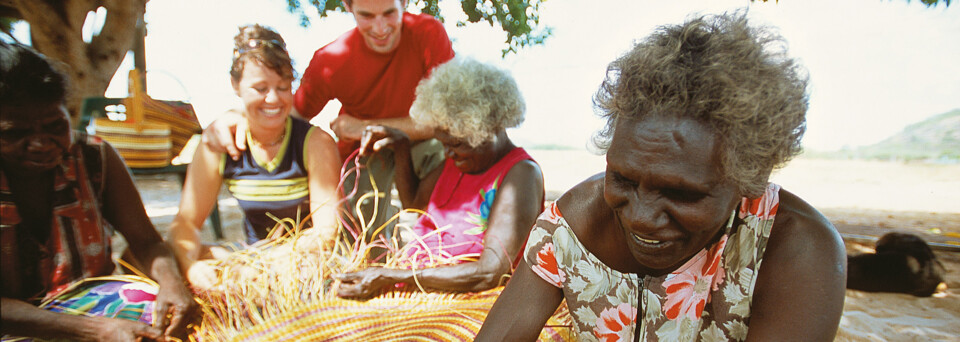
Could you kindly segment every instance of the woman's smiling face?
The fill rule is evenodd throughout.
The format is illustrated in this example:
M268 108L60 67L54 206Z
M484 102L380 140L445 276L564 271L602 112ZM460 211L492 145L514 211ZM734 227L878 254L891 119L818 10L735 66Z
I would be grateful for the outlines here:
M605 201L614 210L617 222L624 235L628 247L637 263L637 273L657 275L673 271L714 240L725 226L741 197L734 186L722 173L717 135L710 128L692 119L655 118L641 120L625 119L618 123L608 152L604 188Z
M71 125L66 109L61 103L46 104L6 105L0 105L0 152L3 162L29 171L44 171L49 170L60 164L64 155L72 144Z
M283 78L280 74L253 59L246 59L240 80L234 80L233 85L245 108L245 113L250 125L258 125L262 127L279 127L285 124L286 118L289 114L293 104L292 80Z

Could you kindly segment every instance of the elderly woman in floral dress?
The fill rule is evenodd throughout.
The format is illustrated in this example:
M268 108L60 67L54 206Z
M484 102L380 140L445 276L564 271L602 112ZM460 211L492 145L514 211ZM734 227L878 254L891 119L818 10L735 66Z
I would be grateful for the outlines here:
M675 341L682 340L832 340L837 330L843 307L846 260L843 245L835 228L815 209L795 195L768 181L771 171L798 153L807 103L803 71L777 47L786 45L771 31L748 26L744 13L692 18L682 25L664 26L613 63L595 101L607 117L607 128L599 135L601 146L607 148L607 170L572 188L542 214L527 241L524 260L490 312L476 341L533 340L564 298L575 323L578 339L612 341L651 340Z

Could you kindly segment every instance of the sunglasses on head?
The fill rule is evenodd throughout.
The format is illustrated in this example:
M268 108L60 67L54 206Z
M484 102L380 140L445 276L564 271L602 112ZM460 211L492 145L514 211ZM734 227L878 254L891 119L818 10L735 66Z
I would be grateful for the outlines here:
M285 51L285 44L279 40L273 39L268 40L262 39L249 39L245 45L240 48L236 51L237 55L241 54L263 47L263 48L272 47L278 47Z

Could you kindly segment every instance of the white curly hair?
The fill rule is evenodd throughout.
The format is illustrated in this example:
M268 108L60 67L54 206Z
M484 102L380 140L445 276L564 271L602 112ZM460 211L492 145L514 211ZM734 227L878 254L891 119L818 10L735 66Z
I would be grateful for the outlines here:
M509 72L488 64L482 63L468 57L457 57L435 68L429 77L421 81L416 89L416 97L410 109L411 117L417 124L446 130L452 136L466 140L470 146L475 147L490 139L501 130L518 126L524 121L525 104L517 85Z

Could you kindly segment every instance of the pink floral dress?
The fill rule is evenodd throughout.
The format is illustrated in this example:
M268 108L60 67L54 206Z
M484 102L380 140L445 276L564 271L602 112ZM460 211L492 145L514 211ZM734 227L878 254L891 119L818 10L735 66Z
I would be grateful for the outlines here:
M539 218L527 241L525 259L535 273L548 282L562 289L569 310L575 322L574 327L578 341L717 341L742 340L746 338L755 281L779 203L779 186L771 183L759 199L743 199L738 211L731 214L726 233L715 243L706 247L674 272L658 277L621 273L608 267L582 245L555 205L551 204ZM634 335L638 318L642 318L638 340ZM740 217L738 226L733 228L734 214Z

